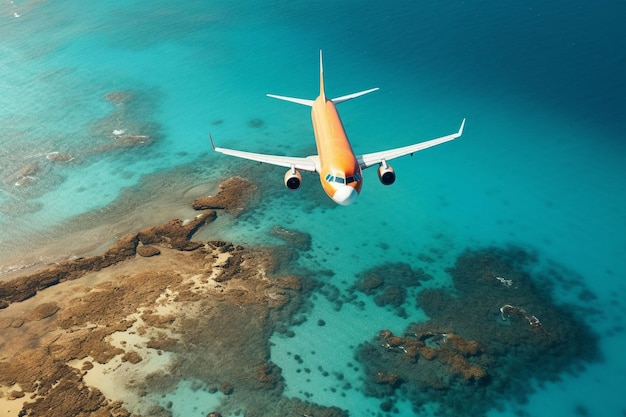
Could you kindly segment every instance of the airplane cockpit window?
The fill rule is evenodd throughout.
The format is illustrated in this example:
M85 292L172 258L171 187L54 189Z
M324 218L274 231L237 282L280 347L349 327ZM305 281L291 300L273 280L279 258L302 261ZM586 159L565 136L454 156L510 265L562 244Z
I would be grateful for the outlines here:
M328 174L324 177L326 181L331 182L333 182L341 184L350 184L354 182L361 181L361 177L362 178L360 173L356 173L352 176L349 176L346 178L339 176L335 176L331 174Z
M361 179L361 175L358 173L356 173L352 176L348 176L346 179L346 181L348 184L362 180Z

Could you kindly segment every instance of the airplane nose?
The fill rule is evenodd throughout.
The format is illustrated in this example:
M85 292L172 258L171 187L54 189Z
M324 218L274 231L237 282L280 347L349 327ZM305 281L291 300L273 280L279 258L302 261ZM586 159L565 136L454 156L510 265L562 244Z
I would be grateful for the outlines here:
M351 204L355 201L358 196L357 191L352 187L345 185L337 189L332 197L335 202L341 205L346 206Z

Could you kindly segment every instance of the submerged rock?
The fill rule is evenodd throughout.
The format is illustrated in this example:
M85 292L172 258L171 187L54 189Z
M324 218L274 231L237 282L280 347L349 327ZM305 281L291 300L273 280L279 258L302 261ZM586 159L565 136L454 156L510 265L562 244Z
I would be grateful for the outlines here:
M21 187L29 185L33 183L38 179L36 175L40 173L40 168L39 164L35 163L28 163L3 180L8 184L12 184L17 187Z
M280 226L276 226L271 229L271 234L277 237L282 240L288 245L292 248L301 251L306 251L310 250L311 246L311 235L297 230L287 229Z
M143 257L150 257L159 255L161 252L159 248L155 246L149 245L145 245L147 246L139 246L137 249L137 254Z
M116 105L122 105L127 103L133 100L134 95L131 91L125 91L113 91L105 94L104 99Z
M264 123L263 119L255 118L248 121L248 126L252 128L259 128L263 127Z
M136 364L142 361L144 359L135 351L129 351L131 352L126 352L122 357L122 362L126 362L127 361L133 364Z
M56 162L70 162L74 160L75 158L71 155L66 153L62 153L56 151L52 152L51 152L46 155L46 159Z
M36 321L44 319L54 315L60 308L56 303L52 302L48 303L45 303L38 306L28 314L28 319Z
M404 314L402 307L406 300L407 296L407 289L421 286L422 282L430 280L431 276L426 273L421 269L414 270L408 263L395 262L393 263L386 263L369 269L360 273L355 284L349 291L359 291L367 295L372 296L376 304L380 306L390 306L396 308L399 314Z
M162 138L161 125L152 119L158 98L153 90L130 90L128 91L114 91L106 94L104 98L113 105L112 111L104 117L93 121L90 125L90 131L93 137L99 144L85 151L85 155L95 154L117 150L122 151L138 147L148 146Z
M255 193L257 186L252 181L239 177L232 177L220 184L218 193L214 196L201 197L197 199L192 203L192 207L196 210L217 209L224 209L234 215L238 215L249 207L255 197Z

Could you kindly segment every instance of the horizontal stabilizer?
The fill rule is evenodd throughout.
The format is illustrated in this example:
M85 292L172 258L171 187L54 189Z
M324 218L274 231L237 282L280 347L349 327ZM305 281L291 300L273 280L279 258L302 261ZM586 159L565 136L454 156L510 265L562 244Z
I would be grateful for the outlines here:
M379 88L373 88L371 89L365 90L360 92L354 93L336 98L331 99L331 101L335 104L337 104L365 95L375 91L379 90Z
M304 99L291 97L275 95L271 94L267 94L268 97L291 102L311 107L313 106L314 100Z

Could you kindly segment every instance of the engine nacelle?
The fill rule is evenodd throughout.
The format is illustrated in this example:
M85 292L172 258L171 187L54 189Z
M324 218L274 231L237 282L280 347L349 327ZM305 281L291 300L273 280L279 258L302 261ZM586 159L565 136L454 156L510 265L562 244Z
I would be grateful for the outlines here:
M390 185L395 182L396 176L394 169L390 166L384 163L378 168L378 175L380 182L384 185Z
M301 173L295 169L291 169L285 173L284 178L284 183L287 188L291 190L296 190L300 187L302 180Z

